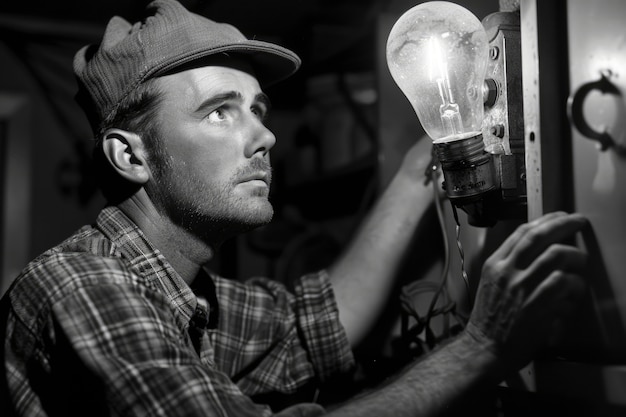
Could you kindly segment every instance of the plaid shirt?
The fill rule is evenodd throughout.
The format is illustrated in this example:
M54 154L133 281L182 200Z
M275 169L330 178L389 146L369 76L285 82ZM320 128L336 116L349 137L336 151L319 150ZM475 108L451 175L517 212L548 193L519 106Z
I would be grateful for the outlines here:
M345 333L340 323L332 289L325 273L311 274L300 279L292 294L277 282L258 278L242 283L207 274L193 291L172 268L159 251L153 248L139 228L116 208L108 207L100 213L95 227L85 227L60 245L48 251L28 265L3 299L5 335L3 362L11 406L22 416L69 415L232 416L264 416L272 414L270 408L253 402L250 397L271 392L293 393L308 382L321 380L350 369L355 364ZM293 407L293 415L300 415L302 410L320 406L302 404ZM208 309L198 300L202 298L208 300Z

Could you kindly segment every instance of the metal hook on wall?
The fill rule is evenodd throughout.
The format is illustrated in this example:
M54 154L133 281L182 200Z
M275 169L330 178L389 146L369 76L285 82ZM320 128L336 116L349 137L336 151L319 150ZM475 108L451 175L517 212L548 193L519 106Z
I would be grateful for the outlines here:
M622 93L610 80L612 73L610 70L603 70L599 80L586 83L579 87L574 94L568 98L567 107L567 113L570 121L582 135L591 140L599 141L600 149L604 151L611 148L618 154L622 156L626 156L626 146L615 141L609 133L605 130L601 132L591 127L587 122L584 115L584 103L587 97L592 91L597 90L603 94L612 94L621 97Z

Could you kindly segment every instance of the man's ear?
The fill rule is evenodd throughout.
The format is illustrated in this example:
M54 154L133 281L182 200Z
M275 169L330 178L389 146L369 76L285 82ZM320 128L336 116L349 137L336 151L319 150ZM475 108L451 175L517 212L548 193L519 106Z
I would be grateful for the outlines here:
M141 139L137 134L119 129L109 129L104 133L102 144L104 155L113 169L120 175L129 181L140 184L147 182L150 178L149 169L146 163L147 160L145 152L145 148Z

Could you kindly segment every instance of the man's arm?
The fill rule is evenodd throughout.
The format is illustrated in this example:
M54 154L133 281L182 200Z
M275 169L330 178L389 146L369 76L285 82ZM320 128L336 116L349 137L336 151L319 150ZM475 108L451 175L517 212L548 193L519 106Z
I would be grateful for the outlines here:
M468 334L462 335L410 365L398 376L380 388L358 397L330 412L328 417L387 416L399 417L408 416L436 416L450 410L473 389L490 382L497 383L498 368L503 369L501 361L493 352L485 342L474 339Z
M577 214L551 213L519 227L485 262L477 293L475 305L468 324L462 333L445 345L409 366L404 373L391 383L333 411L330 415L346 417L367 415L388 416L440 415L473 389L487 382L496 383L528 362L547 339L556 321L573 310L583 294L585 286L582 276L587 255L577 248L558 243L569 238L587 225L586 219Z
M432 184L424 184L424 173L431 160L431 142L425 138L415 144L406 155L398 171L377 202L348 247L338 261L329 268L329 274L338 304L341 321L345 328L352 346L355 347L367 333L384 308L394 284L394 279L420 219L433 201Z

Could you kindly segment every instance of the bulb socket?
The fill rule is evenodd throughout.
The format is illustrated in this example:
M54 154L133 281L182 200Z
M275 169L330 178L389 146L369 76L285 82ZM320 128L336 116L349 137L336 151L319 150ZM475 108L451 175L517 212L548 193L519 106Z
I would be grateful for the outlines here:
M485 152L482 133L472 137L443 142L435 142L434 147L438 158L441 164L444 176L446 193L456 206L477 199L486 193L496 188L494 169L491 155Z

